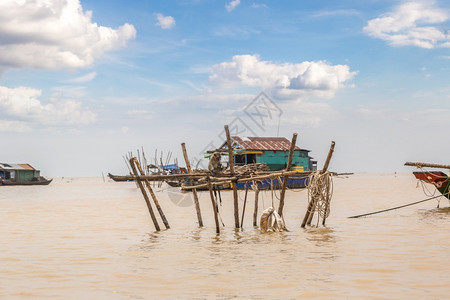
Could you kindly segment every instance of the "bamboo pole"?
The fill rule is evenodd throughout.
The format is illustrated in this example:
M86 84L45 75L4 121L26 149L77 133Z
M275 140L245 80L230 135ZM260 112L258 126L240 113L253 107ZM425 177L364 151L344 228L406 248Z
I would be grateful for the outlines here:
M310 225L314 212L313 210L316 204L317 200L318 199L311 199L311 200L308 205L301 227L303 227L304 228L306 224ZM332 155L334 151L335 143L336 142L332 141L327 158L326 159L324 166L320 172L320 174L322 174L326 172L328 168Z
M283 179L282 187L280 195L280 200L278 212L279 215L282 216L284 205L285 194L288 180L288 176L284 176ZM294 133L292 139L289 152L288 160L286 168L286 171L290 171L292 164L293 155L295 150L295 146L297 137L297 133Z
M191 191L193 192L194 202L196 210L198 220L199 224L199 227L203 227L203 222L201 214L201 211L198 198L197 190L195 188ZM192 171L189 159L187 153L185 145L185 143L181 143L182 150L185 161L188 174L191 174ZM190 184L191 186L194 185L194 180L192 179L190 179Z
M218 217L218 207L213 194L211 181L210 180L209 176L207 176L208 184L208 188L211 200L214 213L214 217L216 228L216 234L219 235L220 233L220 227Z
M253 185L254 187L256 184L255 195L255 201L253 217L253 226L256 227L257 225L257 219L258 207L258 203L259 189L257 184L254 180Z
M235 182L241 183L242 182L248 182L256 180L273 179L278 177L282 177L287 176L285 177L296 175L301 176L305 176L305 177L312 173L313 172L306 172L291 171L287 172L276 172L276 173L259 176L245 178L237 179L236 181L236 177L232 177L228 179L224 178L212 178L211 181L217 185L228 184ZM184 185L183 190L189 190L195 188L207 188L207 183L204 184L201 184L193 186L185 186ZM222 180L220 181L215 181L217 180Z
M450 165L433 164L429 163L417 162L407 162L403 165L408 166L412 166L420 168L424 167L437 168L450 169Z
M229 157L230 173L231 176L234 176L234 162L232 150L232 144L229 130L228 125L225 125L224 127L226 135L227 141L228 153ZM235 228L239 228L239 217L238 196L236 182L237 181L233 182L233 190L234 206L234 210Z
M156 196L153 191L149 182L147 179L145 179L143 180L152 198L157 209L164 224L166 228L166 229L170 229L170 226L162 209ZM144 175L144 172L139 162L135 157L134 160L135 164L141 175Z
M243 228L243 224L245 212L246 205L248 192L249 187L249 183L246 183L245 193L244 200L243 210L242 215L240 228Z
M134 158L130 158L129 161L131 167L135 176L137 176L136 178L136 182L140 189L143 195L145 200L151 217L155 227L156 231L160 231L160 228L155 215L151 206L151 204L147 194L143 185L141 179L138 178L138 172L134 163L135 162Z

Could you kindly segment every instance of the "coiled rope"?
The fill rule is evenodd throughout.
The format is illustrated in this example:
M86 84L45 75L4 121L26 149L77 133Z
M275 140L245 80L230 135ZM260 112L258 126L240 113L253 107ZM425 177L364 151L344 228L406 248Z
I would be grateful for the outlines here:
M307 188L308 190L308 201L313 205L309 205L310 209L310 213L317 211L320 218L324 220L329 216L330 212L330 204L333 192L333 187L332 174L328 171L323 173L316 171L309 176L309 180Z

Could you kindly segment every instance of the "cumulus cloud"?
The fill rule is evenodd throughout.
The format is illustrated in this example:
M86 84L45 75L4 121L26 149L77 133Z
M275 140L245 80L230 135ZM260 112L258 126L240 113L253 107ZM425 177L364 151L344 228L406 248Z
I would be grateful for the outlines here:
M171 16L165 16L159 13L155 15L158 22L155 24L163 29L169 29L173 28L176 24L175 19Z
M227 11L230 12L234 10L240 3L240 0L234 0L225 5Z
M230 62L224 62L213 66L210 78L211 82L227 87L235 87L242 86L259 87L265 89L273 89L281 91L285 94L294 94L298 95L299 93L320 95L324 97L331 97L340 88L356 74L356 72L350 72L348 65L331 65L323 61L315 61L311 62L307 61L295 64L291 63L275 63L268 61L261 61L258 55L235 55Z
M45 104L38 100L42 92L41 90L25 87L11 88L0 86L0 110L2 115L8 117L9 121L3 121L2 129L7 125L19 121L31 124L44 125L86 125L94 122L96 118L96 114L83 107L80 102L69 100L51 99Z
M108 27L100 26L92 21L92 12L88 11L84 12L79 0L37 0L31 1L1 0L0 5L0 72L12 68L31 68L42 69L75 68L84 67L92 64L94 60L105 52L124 46L128 40L135 38L136 32L134 26L127 23L115 29Z
M450 19L450 15L448 11L438 8L433 1L420 1L418 2L407 2L395 7L393 11L384 14L377 18L370 20L364 28L364 32L370 36L382 39L394 46L415 46L430 49L436 47L450 47L450 36L447 30L442 29L440 25Z

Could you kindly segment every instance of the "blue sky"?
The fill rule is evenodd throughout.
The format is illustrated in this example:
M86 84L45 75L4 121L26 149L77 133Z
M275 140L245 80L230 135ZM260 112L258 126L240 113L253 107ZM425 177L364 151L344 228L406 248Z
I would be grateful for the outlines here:
M419 161L448 164L450 116L450 5L445 1L198 1L151 1L5 0L0 2L0 131L2 162L28 162L49 176L98 176L102 173L127 173L122 155L143 147L149 157L157 149L182 161L180 144L185 141L192 160L200 160L202 149L220 145L224 123L241 135L284 136L290 139L293 132L299 132L298 146L311 150L311 155L322 165L332 140L336 141L336 151L330 168L338 172L408 172L404 161ZM274 111L259 110L262 91Z

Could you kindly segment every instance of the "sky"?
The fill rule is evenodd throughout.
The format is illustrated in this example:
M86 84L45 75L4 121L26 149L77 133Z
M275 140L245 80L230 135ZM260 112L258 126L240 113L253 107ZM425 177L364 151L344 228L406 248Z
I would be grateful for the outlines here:
M0 161L8 163L29 163L49 177L70 176L97 176L128 173L123 157L130 152L144 151L148 160L171 157L184 166L180 143L185 142L192 163L201 167L206 165L201 153L224 142L224 125L228 124L232 135L251 136L283 136L291 140L293 132L298 133L297 145L309 151L321 168L333 140L337 143L329 169L336 172L375 173L410 172L413 168L402 166L406 161L450 164L450 21L450 3L446 1L401 1L385 0L352 1L244 0L211 1L203 0L145 1L119 0L1 0L0 8Z

